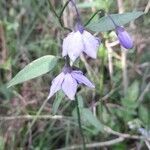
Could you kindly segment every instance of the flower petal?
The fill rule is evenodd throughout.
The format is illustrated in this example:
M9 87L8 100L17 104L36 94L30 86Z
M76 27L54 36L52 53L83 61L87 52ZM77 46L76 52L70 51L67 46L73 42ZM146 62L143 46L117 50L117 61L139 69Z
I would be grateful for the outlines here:
M63 57L67 55L68 53L68 49L71 39L72 41L73 35L74 33L72 31L71 34L70 32L66 38L64 38L62 48L62 55Z
M95 88L95 87L83 74L74 72L73 70L71 73L71 74L73 78L77 80L78 83L82 83L91 88Z
M122 46L127 49L131 49L133 46L133 41L130 36L127 32L123 27L117 27L116 30L119 41Z
M79 74L83 74L84 73L80 70L73 70L72 72Z
M80 53L83 51L84 47L83 41L82 40L82 36L80 32L78 30L77 32L73 32L71 33L64 39L63 44L63 51L62 55L65 56L67 54L68 54L71 60L74 61L78 58L76 57L79 57Z
M98 38L95 37L90 33L86 31L84 31L82 35L83 40L84 44L84 50L83 51L89 56L93 58L96 58L97 54L97 51L99 47L100 43L100 40L99 42Z
M65 76L64 80L62 84L62 89L67 96L68 96L70 100L74 100L74 97L76 93L77 89L77 83L75 79L73 78L72 78L71 74L67 73Z
M61 86L65 76L66 75L62 72L63 73L60 73L57 77L53 79L52 84L50 88L50 90L49 94L48 99L52 97L57 91L61 89Z

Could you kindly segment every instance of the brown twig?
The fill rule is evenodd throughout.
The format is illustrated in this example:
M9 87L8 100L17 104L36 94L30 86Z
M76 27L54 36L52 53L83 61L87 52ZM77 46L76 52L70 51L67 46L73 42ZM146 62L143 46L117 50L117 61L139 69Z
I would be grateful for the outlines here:
M145 14L149 12L150 8L150 0L149 0L145 8L144 12Z
M7 51L5 38L4 33L4 29L2 24L0 21L0 51L1 55L0 64L6 63L5 62L7 58Z
M150 141L150 138L147 139L147 138L143 136L133 135L128 134L124 133L122 133L112 130L110 127L106 126L104 128L105 132L107 132L107 133L115 135L123 138L132 139L138 139L136 140L141 139L141 140L144 139Z
M64 120L68 119L67 120L72 118L70 117L69 117L58 115L38 115L40 116L32 115L21 115L19 116L6 116L0 117L0 121L4 121L19 120L34 120L35 118L38 119L42 119L46 120L50 119L57 120L66 119Z
M138 99L138 102L142 102L146 93L150 91L150 84L149 82L141 94Z
M118 9L119 13L123 13L124 11L124 9L123 0L117 0L118 5Z
M114 145L123 141L124 141L124 138L121 137L111 140L103 142L99 142L87 144L86 143L86 147L87 149L92 148L108 146ZM58 149L56 150L71 150L78 149L82 148L82 145L71 145L73 146Z
M112 56L113 50L109 44L107 40L106 40L105 44L108 51L108 64L110 77L111 83L111 87L113 83L113 71L114 73L113 68L113 63L112 59L113 55Z
M120 87L115 87L117 88L113 88L109 93L107 93L104 97L100 98L100 100L95 103L94 102L94 106L98 106L101 102L106 100Z
M122 48L122 73L123 79L123 83L124 97L126 95L128 87L128 78L127 73L128 75L127 70L127 51L126 50Z
M73 117L68 116L54 115L37 115L39 116L33 115L22 115L18 116L6 116L0 117L0 121L4 121L19 120L34 120L35 118L38 119L42 119L47 120L51 119L58 120L71 120L69 121L73 120ZM149 141L150 141L149 137L148 140L146 137L137 135L132 135L124 133L122 133L115 131L109 127L108 126L104 126L104 131L110 134L112 134L123 138L136 139L145 139Z

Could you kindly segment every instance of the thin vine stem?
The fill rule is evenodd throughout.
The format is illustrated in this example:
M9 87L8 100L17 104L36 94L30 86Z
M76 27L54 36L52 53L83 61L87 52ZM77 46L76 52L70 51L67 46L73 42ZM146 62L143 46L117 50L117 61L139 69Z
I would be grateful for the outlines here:
M59 19L59 17L54 8L53 7L52 2L51 4L50 0L47 0L48 3L50 8L51 8L51 10L58 19Z
M47 98L46 98L42 105L36 114L34 118L30 124L30 125L26 133L25 132L25 137L29 134L33 126L37 120L41 113L47 103L49 99Z
M68 5L70 1L71 0L68 0L64 5L60 13L59 18L60 20L62 16L65 9Z
M91 16L91 18L83 25L86 26L91 22L91 21L98 13L102 11L102 9L98 10Z
M69 3L71 1L67 1L62 9L60 13L60 15L58 15L53 7L53 6L50 1L51 0L47 0L49 5L50 9L57 18L62 28L64 28L66 30L71 31L69 32L73 31L69 28L65 27L63 23L61 18L63 13L65 9Z
M78 123L81 137L82 137L83 146L83 150L86 150L86 147L85 140L82 127L81 122L81 117L79 105L77 96L75 96L75 99L77 110Z
M118 26L111 16L108 14L108 16L113 23L116 29L117 26L118 28Z
M71 2L75 9L77 16L78 22L81 23L81 21L80 14L74 1L72 0L68 0Z

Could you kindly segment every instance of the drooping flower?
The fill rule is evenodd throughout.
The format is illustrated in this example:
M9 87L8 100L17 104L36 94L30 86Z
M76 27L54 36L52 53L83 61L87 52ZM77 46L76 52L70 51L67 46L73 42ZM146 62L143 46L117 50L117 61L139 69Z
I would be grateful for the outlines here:
M81 71L77 70L72 70L72 68L70 67L64 67L63 71L55 78L53 79L48 98L51 98L55 93L61 89L62 89L65 94L67 95L70 100L74 100L75 95L77 90L78 84L84 84L89 87L92 88L94 88L94 85L85 77Z
M116 33L118 37L120 43L124 48L129 49L133 48L133 40L132 39L126 30L122 27L117 25L115 21L114 20L111 15L108 15L108 16L114 25L115 27Z
M124 48L129 49L133 48L133 41L129 34L128 33L123 27L117 26L116 28L116 32L120 43Z
M74 31L68 34L68 35L65 39L64 37L63 43L62 50L63 48L62 55L63 57L67 55L68 55L73 62L79 57L82 52L85 52L88 56L92 58L96 58L98 48L100 44L100 40L87 31L82 28L80 28L76 31Z

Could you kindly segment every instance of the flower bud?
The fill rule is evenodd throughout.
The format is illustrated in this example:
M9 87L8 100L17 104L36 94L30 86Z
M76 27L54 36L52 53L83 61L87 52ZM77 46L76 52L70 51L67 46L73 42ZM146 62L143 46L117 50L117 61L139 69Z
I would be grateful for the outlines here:
M133 41L130 36L127 32L123 27L117 26L116 28L116 32L120 43L123 47L127 49L131 49L133 46Z

